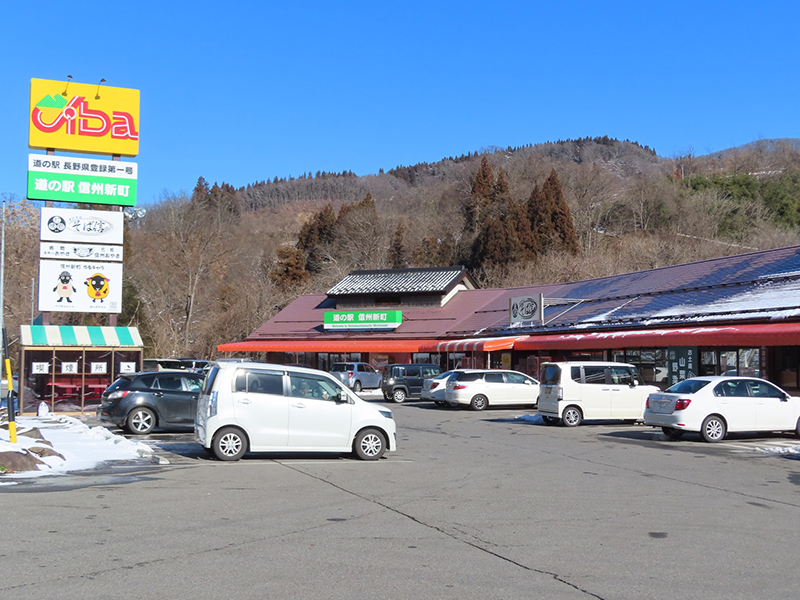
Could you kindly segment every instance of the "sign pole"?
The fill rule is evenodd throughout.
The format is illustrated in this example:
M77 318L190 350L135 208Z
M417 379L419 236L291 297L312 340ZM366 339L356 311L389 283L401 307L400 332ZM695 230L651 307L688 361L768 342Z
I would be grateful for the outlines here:
M8 344L4 320L4 290L5 268L5 234L6 212L6 202L3 198L2 227L2 233L0 233L0 331L2 331L2 349L0 349L0 355L3 359L2 364L2 369L7 379L7 404L9 435L9 442L16 443L16 433L15 410L13 399L13 381L8 354Z

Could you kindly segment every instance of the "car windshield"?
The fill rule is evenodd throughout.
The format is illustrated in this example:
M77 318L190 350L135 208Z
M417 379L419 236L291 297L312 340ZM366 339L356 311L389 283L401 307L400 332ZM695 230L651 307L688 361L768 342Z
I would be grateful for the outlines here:
M668 388L666 392L670 393L689 394L693 394L708 385L711 381L696 379L689 379L680 382Z

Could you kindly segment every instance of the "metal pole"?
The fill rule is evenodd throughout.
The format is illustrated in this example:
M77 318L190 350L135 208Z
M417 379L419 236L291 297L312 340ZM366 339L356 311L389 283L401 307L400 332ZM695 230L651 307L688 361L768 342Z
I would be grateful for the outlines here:
M8 356L8 345L4 319L4 290L5 268L5 234L6 212L6 202L4 197L3 201L2 224L2 232L0 235L0 332L2 332L2 349L0 349L0 356L3 360L0 363L0 370L2 370L7 378L7 406L9 433L9 441L16 444L16 434L15 409L12 392L13 386L13 379L10 367L10 360Z

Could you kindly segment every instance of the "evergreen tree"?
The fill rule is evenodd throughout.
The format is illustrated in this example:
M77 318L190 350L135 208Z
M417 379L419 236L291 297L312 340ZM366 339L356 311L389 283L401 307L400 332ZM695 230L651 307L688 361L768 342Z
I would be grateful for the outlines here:
M550 218L552 225L552 231L555 237L555 248L562 251L577 253L580 247L575 231L570 211L564 196L562 187L554 167L543 186L543 192L547 199L546 203L552 210Z
M465 208L465 219L467 231L472 232L476 231L483 219L487 207L491 202L495 192L495 178L486 156L484 156L481 161L481 165L473 181L470 197Z
M389 251L389 255L392 268L404 268L408 266L407 252L406 251L404 237L404 225L403 221L400 221L395 231Z
M304 284L311 278L305 267L305 263L302 251L293 247L284 246L277 250L277 261L270 274L270 279L282 288L287 289Z

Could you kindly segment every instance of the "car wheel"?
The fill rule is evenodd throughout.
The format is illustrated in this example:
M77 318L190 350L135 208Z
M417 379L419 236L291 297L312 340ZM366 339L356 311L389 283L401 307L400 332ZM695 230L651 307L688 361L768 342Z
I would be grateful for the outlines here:
M559 418L555 417L542 415L542 418L545 424L551 426L556 424L559 422Z
M583 418L581 410L575 406L568 406L562 414L562 421L565 426L570 427L575 427L581 424Z
M407 397L406 392L402 389L395 389L392 393L392 398L395 403L401 403L405 401Z
M676 441L682 438L685 432L686 431L676 429L669 427L662 427L662 431L665 436L670 440Z
M247 440L240 429L233 427L224 427L215 434L212 443L212 452L217 459L224 461L234 461L239 459L247 452Z
M726 425L723 419L717 415L710 415L704 420L701 429L701 435L706 442L713 443L721 441L726 436Z
M448 405L447 402L439 400L437 400L433 402L435 405L440 407L444 407Z
M481 411L488 407L489 402L487 397L482 395L477 395L471 399L470 408L475 411Z
M386 449L386 442L384 437L381 432L376 429L369 428L360 432L354 440L353 449L357 457L362 460L377 460L382 457Z
M156 417L153 411L147 408L141 407L133 409L129 414L126 423L127 430L132 434L143 435L150 433L156 425Z
M800 419L798 419L797 425L795 431L796 434L799 438L800 436Z
M353 387L353 391L356 393L360 393L362 390L362 386L361 382L357 380L357 382L356 380Z

